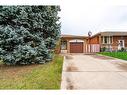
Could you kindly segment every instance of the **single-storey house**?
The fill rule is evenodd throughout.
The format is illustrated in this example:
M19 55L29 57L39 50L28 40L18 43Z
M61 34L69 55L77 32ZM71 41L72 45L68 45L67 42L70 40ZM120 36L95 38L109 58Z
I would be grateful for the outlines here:
M100 32L90 37L86 36L82 36L70 35L61 35L61 53L84 53L95 52L99 52L103 49L104 50L105 48L105 51L115 51L123 49L121 48L127 49L127 32L113 32L107 31L109 32Z

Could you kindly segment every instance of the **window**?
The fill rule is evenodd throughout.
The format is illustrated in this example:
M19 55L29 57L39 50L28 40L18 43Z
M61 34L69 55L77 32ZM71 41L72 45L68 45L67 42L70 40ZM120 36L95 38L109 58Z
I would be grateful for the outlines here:
M106 40L108 40L106 35L104 38L104 43L105 43L109 42Z
M66 50L67 48L67 41L61 41L61 48L62 50Z
M101 36L101 43L103 44L104 43L103 40L103 36Z
M110 38L110 43L112 43L113 39L111 35Z
M101 40L103 44L111 44L112 42L112 37L110 36L105 36L101 37Z

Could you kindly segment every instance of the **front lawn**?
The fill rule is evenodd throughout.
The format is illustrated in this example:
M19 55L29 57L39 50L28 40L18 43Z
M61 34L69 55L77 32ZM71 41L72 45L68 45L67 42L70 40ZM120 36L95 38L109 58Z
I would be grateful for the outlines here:
M124 59L122 60L127 60L127 52L101 52L97 54L100 54L113 57L115 58Z
M59 89L60 87L61 81L61 77L63 61L63 56L57 55L55 55L55 57L53 61L48 63L48 64L33 65L23 66L10 66L0 65L0 89Z

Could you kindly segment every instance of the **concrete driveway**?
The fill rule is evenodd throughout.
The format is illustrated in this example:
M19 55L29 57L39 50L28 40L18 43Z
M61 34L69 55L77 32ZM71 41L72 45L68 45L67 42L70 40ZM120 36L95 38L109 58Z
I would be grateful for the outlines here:
M98 55L94 55L76 54L67 54L69 55L65 55L64 63L63 67L62 78L61 89L127 89L127 61L122 60L109 57L102 56Z

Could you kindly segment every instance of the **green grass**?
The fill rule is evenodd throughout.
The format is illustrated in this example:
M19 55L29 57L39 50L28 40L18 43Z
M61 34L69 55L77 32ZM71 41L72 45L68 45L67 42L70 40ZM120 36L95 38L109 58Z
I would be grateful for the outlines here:
M38 65L22 66L15 66L17 67L10 66L6 66L0 67L0 89L59 89L60 87L61 81L61 77L63 61L63 56L57 55L55 55L54 60L51 62L47 64Z
M109 56L120 59L127 60L127 52L101 52L97 54L101 54L104 55Z

